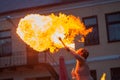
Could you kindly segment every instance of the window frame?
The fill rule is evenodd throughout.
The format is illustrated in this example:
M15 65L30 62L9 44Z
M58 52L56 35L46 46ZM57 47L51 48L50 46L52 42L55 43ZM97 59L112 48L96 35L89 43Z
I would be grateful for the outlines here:
M120 67L112 67L112 68L110 68L111 80L115 80L114 78L116 78L116 74L118 74L117 77L118 77L118 75L120 75L120 74L119 74L120 72L119 71L120 71ZM119 73L118 73L119 72Z
M88 28L92 27L92 26L97 28L98 34L97 32L98 36L98 42L94 43L86 44L86 41L84 44L85 46L89 46L98 45L100 44L99 35L99 30L98 23L98 19L97 15L95 15L91 16L83 17L82 20L84 23L85 24L85 19L95 18L96 20L96 24L93 25L89 25ZM85 25L85 26L86 26L87 25Z
M11 35L10 36L0 37L0 40L9 39L11 40L11 50L10 53L4 54L4 52L3 52L0 54L0 57L12 56L12 39L11 39L12 38ZM2 32L10 31L10 34L11 34L11 29L0 30L0 34ZM4 54L4 55L3 54Z
M91 78L92 76L93 80L97 80L97 71L95 70L90 70Z
M106 26L107 38L108 43L119 42L120 42L120 40L110 40L109 29L109 25L114 24L120 23L120 21L108 22L108 18L107 17L111 15L119 14L120 12L119 10L118 12L106 13L105 16Z

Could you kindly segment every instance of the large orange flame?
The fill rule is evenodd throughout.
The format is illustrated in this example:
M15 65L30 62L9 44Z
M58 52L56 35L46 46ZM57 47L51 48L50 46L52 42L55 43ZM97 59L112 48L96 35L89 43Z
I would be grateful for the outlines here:
M17 33L23 41L29 45L34 49L41 52L42 51L49 49L51 53L52 52L53 52L59 49L60 48L64 47L63 46L59 40L58 38L61 37L61 38L65 43L67 45L74 44L73 41L76 35L80 35L85 36L90 32L92 31L92 28L88 29L86 29L84 25L80 20L81 19L74 17L76 16L70 15L66 16L68 15L62 14L61 13L57 16L53 14L46 16L45 15L33 14L28 15L21 19L18 25L17 32Z

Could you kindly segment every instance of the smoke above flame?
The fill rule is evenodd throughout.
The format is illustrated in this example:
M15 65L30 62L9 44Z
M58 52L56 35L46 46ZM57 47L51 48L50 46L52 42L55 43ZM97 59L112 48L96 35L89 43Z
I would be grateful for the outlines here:
M32 14L28 15L21 19L18 25L17 30L18 31L16 31L20 38L27 44L35 50L40 52L49 49L52 53L64 47L61 43L58 38L60 37L64 42L67 45L75 44L73 43L75 36L80 35L81 35L81 38L84 43L84 37L90 32L92 32L92 28L86 29L84 25L84 23L82 23L80 19L72 15L67 15L60 13L58 16L53 14L47 15L48 16L37 14Z

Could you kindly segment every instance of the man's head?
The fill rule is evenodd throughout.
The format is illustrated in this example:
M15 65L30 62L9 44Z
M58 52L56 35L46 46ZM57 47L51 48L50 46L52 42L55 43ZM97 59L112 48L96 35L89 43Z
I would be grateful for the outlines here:
M81 48L76 51L78 54L86 59L87 59L88 55L89 57L89 52L85 49L83 48Z

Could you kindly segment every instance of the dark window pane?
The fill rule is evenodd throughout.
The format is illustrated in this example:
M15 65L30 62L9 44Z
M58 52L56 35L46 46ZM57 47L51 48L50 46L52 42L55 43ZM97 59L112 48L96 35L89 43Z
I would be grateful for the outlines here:
M96 20L96 18L87 18L89 19L85 19L84 22L86 26L93 25L97 23Z
M116 13L106 14L106 20L107 28L108 38L108 42L115 42L120 41L120 12L118 12Z
M100 43L99 42L98 30L97 27L93 26L91 27L93 27L93 31L87 35L87 36L85 40L85 45L92 45Z
M117 14L112 14L108 16L107 15L108 22L113 22L120 21L120 14L119 13Z
M90 73L93 79L93 80L97 80L96 70L90 70Z
M120 67L116 68L111 68L111 80L120 80Z
M99 34L98 29L97 16L91 16L93 17L89 17L83 18L83 20L85 24L86 28L88 28L92 27L93 29L93 31L86 36L85 41L85 46L90 45L94 45L99 44Z
M1 57L6 56L10 56L12 53L12 47L11 44L12 46L11 41L10 31L0 31L0 55Z
M6 37L11 36L10 31L3 31L5 32L0 32L0 38L2 38Z
M109 40L111 41L116 40L120 40L120 22L119 24L115 24L109 25L109 30L108 28L109 32L109 36L110 36Z

